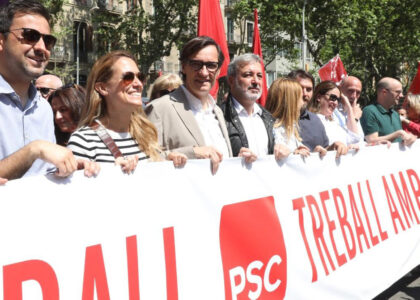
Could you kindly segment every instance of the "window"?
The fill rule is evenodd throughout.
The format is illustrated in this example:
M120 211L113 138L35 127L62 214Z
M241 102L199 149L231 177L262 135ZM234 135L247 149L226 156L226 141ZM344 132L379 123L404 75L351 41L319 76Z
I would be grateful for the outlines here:
M77 53L79 54L79 62L87 62L88 56L87 54L91 47L91 43L90 32L89 32L87 24L83 22L74 22L73 46L74 56L74 61L77 61ZM77 47L78 45L79 47L79 52L77 52Z
M248 44L252 44L253 42L253 36L254 30L253 25L255 25L251 22L247 22L246 24L247 28L247 40Z
M228 18L227 21L227 28L228 36L227 38L229 42L233 42L234 40L234 23L232 19L230 18Z

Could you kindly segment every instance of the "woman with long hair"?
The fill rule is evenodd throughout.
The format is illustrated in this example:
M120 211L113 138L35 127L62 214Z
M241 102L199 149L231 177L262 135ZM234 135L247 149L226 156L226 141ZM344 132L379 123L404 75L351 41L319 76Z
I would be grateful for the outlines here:
M301 110L303 104L302 89L300 85L296 80L287 78L280 78L273 82L269 89L266 103L266 107L271 113L276 120L273 126L275 141L274 154L276 159L281 159L287 157L290 153L299 154L303 156L308 156L310 152L309 148L302 144L302 140L299 133L299 125L298 123ZM316 146L314 150L315 152L319 152L323 155L327 151L320 146Z
M142 93L145 77L139 70L135 58L128 52L119 50L111 52L98 59L92 68L88 78L87 87L86 104L82 112L78 130L72 134L68 146L76 156L99 162L114 162L122 167L123 172L133 172L139 160L149 159L153 161L161 161L163 153L160 149L158 143L157 130L144 114L142 107ZM173 152L168 154L167 158L173 161L175 166L185 165L186 155Z
M420 138L420 94L415 94L409 93L406 97L405 102L404 100L403 106L407 113L406 117L400 117L402 122L402 126L405 131L413 134Z
M80 85L71 84L59 88L52 93L48 99L51 104L54 113L55 133L57 144L66 146L71 134L77 129L77 125L80 119L81 112L85 104L86 90Z

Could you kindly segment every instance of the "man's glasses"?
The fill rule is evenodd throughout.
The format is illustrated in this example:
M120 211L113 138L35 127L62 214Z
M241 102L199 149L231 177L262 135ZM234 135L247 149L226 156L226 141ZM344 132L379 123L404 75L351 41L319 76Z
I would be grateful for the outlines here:
M57 90L53 88L41 87L37 87L37 89L42 95L43 96L45 97L50 91L54 91Z
M329 101L335 101L333 102L337 101L338 102L342 99L334 94L329 94L331 95L325 95L327 96Z
M197 60L188 60L188 63L194 71L199 71L203 68L204 64L209 72L214 72L218 69L219 65L219 63L217 62L205 62Z
M8 31L9 33L13 33L18 40L22 40L26 43L31 44L36 44L41 38L42 36L46 49L49 51L53 48L57 40L53 35L47 34L42 34L38 31L34 29L28 28L20 28L16 29L13 29ZM22 30L22 37L17 36L13 31L17 31L15 30Z
M135 77L137 77L140 82L144 83L146 79L146 75L140 72L136 74L134 72L128 71L130 72L125 72L122 77L123 84L127 86L133 82Z

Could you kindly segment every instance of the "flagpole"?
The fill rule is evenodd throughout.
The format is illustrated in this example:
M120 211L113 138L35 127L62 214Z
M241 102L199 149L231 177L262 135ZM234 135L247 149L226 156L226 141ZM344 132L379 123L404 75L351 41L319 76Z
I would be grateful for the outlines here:
M302 57L302 69L306 71L305 65L306 61L306 41L305 22L305 9L307 2L307 0L304 0L304 3L302 13Z

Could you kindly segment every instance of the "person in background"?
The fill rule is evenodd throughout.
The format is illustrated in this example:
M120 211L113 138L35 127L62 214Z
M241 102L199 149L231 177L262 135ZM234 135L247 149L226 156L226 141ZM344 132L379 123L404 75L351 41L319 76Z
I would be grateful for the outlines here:
M402 105L398 105L397 107L396 105L396 110L400 116L401 117L407 118L407 111Z
M159 76L154 82L151 90L150 101L161 97L165 95L170 93L177 88L182 85L182 81L180 77L178 75L174 74L166 74Z
M77 125L79 121L82 110L86 102L85 98L86 96L86 90L80 85L71 84L59 88L53 92L48 100L51 104L54 113L55 133L57 144L66 146L71 134L77 129Z
M396 79L388 77L384 77L379 81L376 88L377 92L377 97L376 102L364 107L361 122L364 132L366 141L369 143L375 143L383 141L396 142L402 142L406 145L411 145L416 140L416 136L403 130L399 115L393 108L403 96L402 83Z
M271 112L272 116L275 118L274 129L275 146L274 147L274 155L276 159L282 159L292 154L299 154L304 157L308 156L310 153L310 149L303 144L299 132L299 119L304 102L302 94L302 89L300 85L296 80L288 78L280 78L273 82L269 89L266 104L267 110ZM323 156L328 151L319 145L313 148L315 152L319 152Z
M417 138L420 137L420 94L413 94L409 93L404 101L403 106L407 112L405 117L400 114L400 118L402 122L402 128L407 132L409 132L416 136Z
M204 159L208 158L211 162L212 173L214 174L223 158L232 156L232 150L222 110L218 107L210 92L220 71L224 57L219 45L211 37L201 36L192 39L183 46L180 57L182 68L182 77L184 84L170 94L155 100L147 105L146 110L148 117L157 128L160 146L164 149L178 151L190 158Z
M36 79L35 84L35 86L37 89L41 94L43 98L48 99L49 99L49 97L52 93L53 92L62 86L63 84L60 78L54 75L50 74L45 74L47 75L42 75Z
M308 108L311 112L316 113L321 120L325 128L329 141L333 144L338 143L341 147L340 151L337 149L337 156L344 154L346 154L349 149L359 149L358 144L360 141L361 137L358 133L357 125L351 109L350 104L347 98L342 96L340 91L334 82L330 81L323 81L316 86L312 99L308 106ZM333 113L341 100L344 107L347 107L348 117L349 122L346 127L342 127L333 117Z
M329 145L329 141L325 131L325 129L321 121L317 115L309 111L308 111L307 107L311 99L313 94L313 90L315 83L313 76L309 73L301 69L297 69L290 72L287 77L296 80L300 85L302 89L303 100L304 102L301 111L299 119L299 134L302 139L302 143L306 146L313 152L316 146L321 146L326 149L327 149Z
M97 162L112 163L121 166L123 172L132 173L135 169L139 160L159 161L162 159L156 129L146 117L142 108L142 93L145 76L139 71L137 62L131 54L125 51L113 51L103 56L96 61L88 77L86 92L86 104L82 111L79 124L79 129L72 133L67 147L72 150L75 156ZM186 156L179 153L168 153L168 159L173 160L175 167L182 166L186 163Z
M274 143L273 130L274 119L269 112L256 102L261 96L262 90L262 69L261 58L257 55L249 53L235 57L228 67L228 83L230 87L230 92L226 100L221 105L224 115L234 156L244 157L246 162L251 162L262 156L273 154Z

